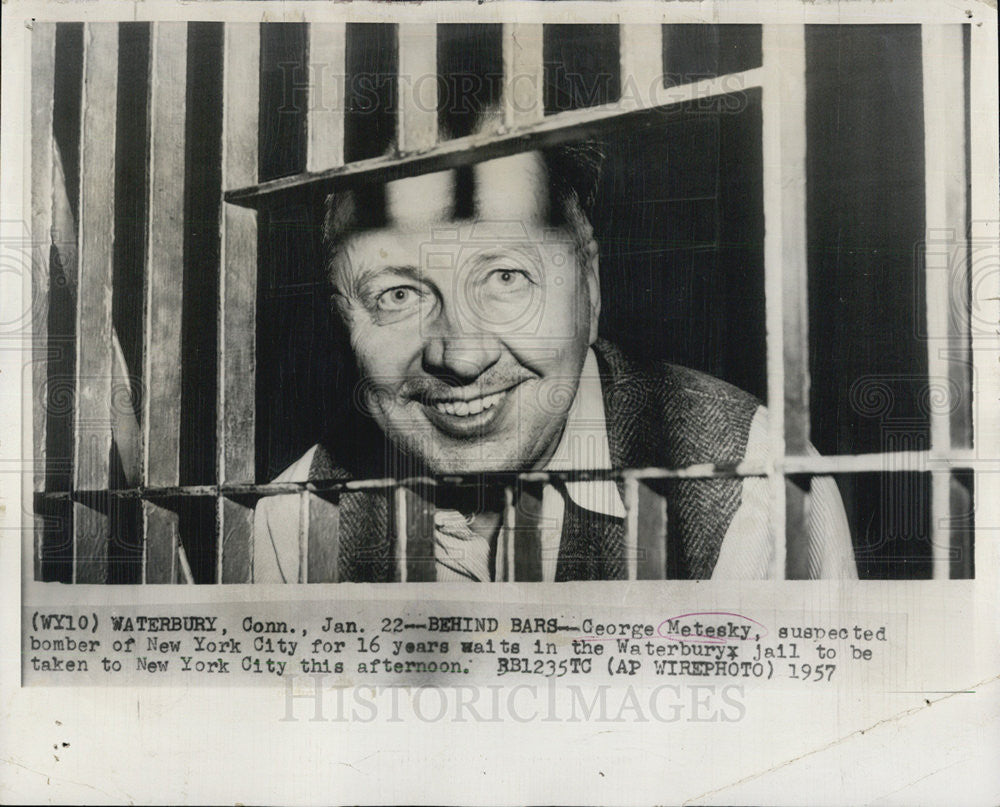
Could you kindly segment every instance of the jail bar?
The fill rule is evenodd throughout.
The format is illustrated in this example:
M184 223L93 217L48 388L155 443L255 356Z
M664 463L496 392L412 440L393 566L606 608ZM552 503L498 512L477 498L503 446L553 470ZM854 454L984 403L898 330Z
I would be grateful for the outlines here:
M504 507L501 532L498 541L495 577L496 581L509 582L514 581L514 564L515 538L517 523L515 500L515 488L511 485L506 485L504 489Z
M143 479L146 486L179 485L181 373L181 328L183 295L180 275L184 265L185 123L186 111L185 80L187 60L187 27L185 23L152 23L151 37L149 181L149 208L146 255L143 426ZM145 541L143 580L148 583L174 583L177 573L178 513L148 499L142 503Z
M922 25L923 102L925 137L925 197L927 238L925 253L925 289L928 359L928 398L932 453L945 454L952 448L950 375L961 335L949 333L949 310L958 303L954 291L968 271L966 238L967 230L966 191L965 87L962 25ZM930 522L934 579L948 579L950 564L950 473L932 473L931 517ZM936 399L935 386L945 390L944 402ZM960 399L957 406L964 407L967 402Z
M634 472L625 472L623 484L623 502L626 511L624 548L626 565L626 576L628 580L665 580L668 576L667 558L668 554L667 513L667 501L663 494L646 483Z
M112 305L115 169L115 143L117 100L118 26L100 23L84 25L84 56L80 147L79 276L76 331L77 338L74 489L107 489L110 481L110 454L112 450L111 411L113 360L112 335ZM74 583L104 583L107 579L109 524L106 503L96 496L74 504Z
M621 104L623 108L638 108L652 106L663 87L663 26L658 24L623 24L619 26L620 32Z
M922 473L931 470L992 470L996 463L988 458L977 457L975 450L954 450L946 456L935 455L928 451L894 451L871 454L792 457L785 458L784 470L787 474L813 475L880 473L890 464L894 472ZM182 497L207 497L224 496L240 498L288 495L307 489L311 492L328 496L365 491L382 492L397 487L396 479L318 480L256 484L250 483L217 486L213 484L175 486L159 488L132 488L110 491L117 498L158 500ZM741 464L737 466L717 466L702 464L678 468L651 467L599 473L584 471L529 472L518 475L520 479L530 482L590 482L606 479L614 481L628 474L642 481L677 479L731 479L769 476L767 464ZM38 499L50 501L66 501L88 492L49 491L39 494ZM447 484L464 485L473 484L466 478L449 475ZM491 483L501 485L508 475L503 474L503 478ZM483 477L477 475L477 485Z
M222 214L219 331L219 393L217 414L218 478L222 482L253 482L255 474L255 362L257 267L257 224L255 211L224 204ZM224 38L222 177L223 188L253 183L257 180L258 144L260 30L256 25L226 24ZM251 578L252 505L221 496L219 500L218 582L247 582Z
M639 482L633 474L627 474L624 479L623 486L623 503L626 511L625 524L624 550L626 566L626 576L629 581L637 580L638 535L639 531L638 520L639 515L638 492Z
M306 122L307 136L307 149L306 166L308 171L319 171L342 165L344 161L344 132L346 76L346 27L344 23L332 24L311 23L309 27L308 40L308 59L311 80L309 86Z
M637 578L641 580L664 580L668 578L668 559L669 555L667 498L661 491L640 481L638 485L638 517L637 521L638 537Z
M32 260L32 385L35 404L33 410L33 445L34 449L33 488L35 492L44 491L46 486L46 445L48 401L48 328L53 187L53 123L56 24L36 23L31 31L31 98L32 190L31 208ZM34 534L34 579L42 580L42 553L44 549L45 520L43 515L36 515Z
M436 144L438 136L438 121L436 24L401 24L398 28L398 126L397 138L400 152L405 153L430 149Z
M406 541L405 546L406 580L410 582L432 582L436 580L436 572L434 542L434 487L427 485L411 484L403 488L405 496L405 517Z
M407 510L407 493L405 488L401 486L396 486L393 491L394 540L394 582L408 583L407 567L408 547Z
M308 556L309 542L309 491L304 489L298 493L298 567L296 579L298 583L308 583L308 576L309 560Z
M776 464L771 478L771 520L774 549L773 577L781 578L802 565L793 554L805 545L808 494L787 499L782 468L784 454L804 454L808 444L809 422L809 397L806 274L807 269L805 160L806 146L805 113L805 48L803 25L764 25L762 35L763 74L762 105L763 175L765 231L764 235L768 403L771 459Z
M543 578L543 551L541 530L543 525L543 499L546 493L545 486L538 482L522 482L519 487L520 492L517 501L517 516L513 531L514 537L513 565L514 579L520 582L541 582ZM548 495L558 495L550 487Z
M972 267L1000 267L1000 206L996 191L1000 183L1000 169L995 158L998 135L996 111L1000 105L995 75L998 62L998 42L995 30L989 25L970 25L969 115L972 122L970 134L970 164L976 168L970 196L970 242L974 258ZM971 323L973 379L985 378L996 371L996 323L1000 321L1000 279L996 272L985 271L984 275L991 278L989 283L978 284L974 293ZM992 401L983 401L981 397L974 400L973 425L978 455L980 445L988 445L1000 432L1000 408ZM977 474L974 484L974 512L977 526L995 524L996 505L983 497L985 479ZM977 578L988 581L995 573L995 564L976 562ZM978 541L976 545L978 561L994 551L992 541ZM991 451L983 451L982 456L985 461L995 456Z
M540 122L544 116L544 102L543 25L536 24L506 23L503 27L502 37L504 84L503 98L504 110L504 124L507 129L514 129Z
M195 584L195 580L182 544L178 544L177 549L177 557L179 570L178 581L185 584Z
M307 554L307 582L340 582L339 569L339 498L334 493L332 497L316 495L309 495Z

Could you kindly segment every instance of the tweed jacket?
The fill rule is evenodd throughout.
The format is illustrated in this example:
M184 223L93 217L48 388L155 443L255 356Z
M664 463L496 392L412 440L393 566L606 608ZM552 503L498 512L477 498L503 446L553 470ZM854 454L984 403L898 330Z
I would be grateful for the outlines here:
M612 467L682 467L705 463L734 465L746 459L752 424L765 412L755 397L706 374L667 363L639 365L606 340L598 340L593 347L598 360ZM253 578L255 582L292 582L317 578L304 567L317 568L317 553L332 567L325 579L360 582L387 582L393 580L393 498L383 491L344 493L333 510L310 494L309 512L302 514L299 495L264 498L255 510ZM667 501L667 577L703 580L712 576L723 543L746 494L744 479L670 479L659 486ZM341 425L275 481L400 477L399 469L386 467L394 454L373 422L365 420ZM567 497L555 581L625 578L623 520L586 511ZM834 482L826 480L837 536L818 534L807 555L820 559L803 576L825 575L822 558L833 544L836 563L848 577L855 573L845 521ZM768 566L765 547L750 547L745 576L756 577ZM308 553L300 536L303 523L308 523ZM816 533L831 533L826 524L814 529ZM758 522L767 508L759 507Z

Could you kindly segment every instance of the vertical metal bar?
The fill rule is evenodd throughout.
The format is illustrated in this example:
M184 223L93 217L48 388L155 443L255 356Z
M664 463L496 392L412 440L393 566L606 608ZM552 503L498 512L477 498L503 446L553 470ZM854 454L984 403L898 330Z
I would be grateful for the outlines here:
M124 479L127 485L134 486L141 483L142 465L142 434L139 421L132 403L138 393L134 388L133 379L116 330L112 330L113 369L111 421L113 442L120 462Z
M514 569L515 535L517 527L517 522L515 502L515 492L512 485L506 485L504 491L504 501L503 524L498 551L497 572L495 576L498 581L510 582L514 580Z
M543 26L539 24L506 23L503 27L503 38L502 51L504 78L504 124L509 129L517 128L541 121L544 116L544 97Z
M217 412L218 476L220 482L252 482L255 474L255 358L257 270L257 224L255 211L226 204L222 212L219 331L219 395ZM256 24L226 24L224 38L222 180L224 189L252 184L257 181L259 96L260 30ZM249 582L252 552L252 507L226 498L219 498L218 582Z
M970 192L970 243L975 252L974 266L980 267L984 280L974 294L971 320L973 379L989 378L996 370L996 323L1000 321L1000 285L997 273L989 268L1000 266L1000 203L996 191L1000 183L1000 170L996 158L996 145L999 139L996 111L1000 105L995 70L998 60L998 43L995 29L988 25L970 25L969 112L970 122L970 164L975 167ZM995 474L977 472L973 482L975 524L997 524L998 498L990 492L996 490ZM979 396L974 403L972 424L977 446L988 444L989 436L1000 434L1000 406ZM976 578L983 580L996 573L994 563L976 562ZM977 541L975 548L982 559L991 542ZM972 553L973 547L967 546L964 551ZM971 540L974 531L966 530Z
M771 577L784 577L786 560L785 511L785 487L781 464L785 451L783 325L782 206L781 182L783 165L781 155L781 68L779 52L784 44L782 40L783 26L764 26L762 32L763 85L762 94L763 203L765 223L765 272L767 397L769 412L769 453L773 467L768 477L770 492L770 524L774 554L771 571Z
M84 26L84 59L80 149L79 280L77 311L77 374L76 389L74 487L78 490L106 490L109 484L110 454L112 449L111 406L113 363L112 326L113 247L115 228L115 151L118 57L118 25L96 22ZM74 583L101 583L107 580L109 525L106 501L96 498L74 504Z
M407 496L406 489L398 485L394 490L394 505L395 547L394 551L395 573L395 582L407 583L407 562L408 558L407 543Z
M956 247L961 252L956 256L955 269L952 278L948 321L950 345L950 378L953 387L959 391L958 405L951 407L951 449L970 449L973 445L973 391L971 313L972 270L973 264L971 214L972 210L971 191L971 146L973 119L970 115L971 77L969 73L971 50L971 23L959 26L962 42L961 99L960 112L962 125L962 136L956 150L964 157L961 169L963 188L958 236ZM964 539L969 530L961 530L952 535L952 543ZM954 504L950 515L955 516Z
M949 311L954 301L953 288L968 269L965 242L967 226L966 191L965 93L963 33L960 25L924 24L922 28L923 93L925 160L925 193L927 240L925 252L925 282L931 451L935 454L946 454L951 448L951 406L940 404L933 392L935 386L942 387L950 398L951 347L955 344L949 331ZM934 579L947 579L950 574L950 472L931 472L931 514L932 572Z
M633 474L625 474L623 482L623 503L626 511L625 524L624 548L627 574L627 580L632 581L637 580L638 566L638 550L639 482Z
M437 63L436 24L400 24L399 29L398 134L399 150L404 153L424 150L433 147L437 143L438 130Z
M511 530L514 535L513 567L515 580L531 582L543 582L543 566L541 537L544 484L522 481L520 485L520 494L517 501L517 519L516 528Z
M805 545L808 497L793 497L787 510L783 464L785 454L805 455L808 444L809 428L808 393L809 389L806 284L807 265L805 171L806 140L805 121L805 51L803 25L764 25L762 37L763 65L762 110L763 172L765 231L765 270L768 396L771 458L775 465L770 478L774 548L773 577L785 577L787 569L799 566L793 557L789 563L788 554Z
M620 24L621 105L625 108L643 108L653 105L663 85L663 30L661 24Z
M344 138L346 71L346 23L311 23L309 27L308 48L311 82L309 87L306 123L307 129L307 156L306 163L308 171L320 171L344 164Z
M936 580L950 579L951 524L949 519L951 500L951 473L946 471L931 471L930 530L932 557L932 578Z
M308 566L307 582L339 582L339 498L327 499L325 495L310 495L307 550Z
M32 102L31 113L32 195L31 204L32 278L32 347L33 454L34 458L33 490L38 493L46 489L46 472L47 394L49 365L48 358L48 329L53 188L53 126L56 23L35 23L31 33L31 86ZM43 516L36 515L34 535L34 579L41 579L45 520Z
M308 573L309 563L308 551L309 547L309 493L306 489L298 493L298 546L299 550L298 555L299 560L297 576L297 583L309 583Z
M666 497L659 491L640 481L637 488L637 529L638 533L637 580L667 580L668 533L667 506Z
M407 542L407 580L411 582L433 582L437 579L436 569L434 527L434 488L428 485L418 484L405 489L407 506L406 520Z
M178 569L178 573L176 582L187 584L194 584L195 580L182 544L178 544L177 549Z
M181 374L180 364L183 293L179 275L184 264L184 204L187 37L187 23L153 23L151 33L149 183L149 195L145 290L146 323L144 354L143 477L145 486L163 487L179 485ZM178 513L150 501L143 501L144 550L143 581L149 583L172 583L177 579Z

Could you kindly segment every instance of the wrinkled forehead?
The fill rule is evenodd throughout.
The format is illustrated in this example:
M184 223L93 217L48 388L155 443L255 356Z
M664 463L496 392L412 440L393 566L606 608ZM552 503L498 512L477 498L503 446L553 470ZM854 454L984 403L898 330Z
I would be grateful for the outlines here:
M471 220L491 222L517 222L527 225L541 225L547 220L549 212L548 176L540 152L524 152L453 169L386 182L380 192L357 193L350 202L352 209L343 224L353 230L377 229L420 230L442 223Z

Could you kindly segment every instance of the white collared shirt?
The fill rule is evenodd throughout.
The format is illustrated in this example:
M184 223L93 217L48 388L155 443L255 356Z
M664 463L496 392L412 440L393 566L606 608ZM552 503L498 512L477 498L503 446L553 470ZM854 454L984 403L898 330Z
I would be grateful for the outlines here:
M596 356L593 349L589 349L582 370L577 392L568 414L564 430L556 450L544 468L548 471L567 471L575 469L604 470L612 468L603 395ZM544 582L554 582L565 511L564 497L551 485L545 485L543 492L540 528L542 578ZM567 493L576 505L585 510L608 516L625 519L626 511L616 483L612 481L596 482L569 482L565 484Z
M748 476L743 482L741 501L724 537L712 577L719 579L746 578L767 578L773 571L774 538L770 526L770 493L768 479ZM595 352L589 349L585 360L578 388L559 445L543 470L566 471L574 469L605 470L612 468L602 387ZM815 477L812 482L807 528L810 576L852 578L857 576L847 519L836 483L831 477ZM565 498L551 485L545 485L543 493L540 529L542 581L554 582L565 513ZM603 515L624 519L627 513L615 481L566 483L566 491L577 507ZM762 464L768 457L768 427L766 410L762 405L755 414L750 427L744 461Z

